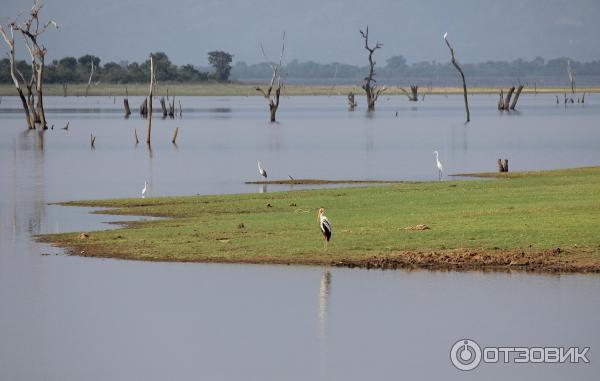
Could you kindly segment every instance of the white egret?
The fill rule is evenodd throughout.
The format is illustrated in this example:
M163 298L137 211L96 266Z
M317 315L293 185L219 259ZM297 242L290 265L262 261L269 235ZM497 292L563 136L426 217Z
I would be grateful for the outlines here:
M142 198L145 198L148 188L148 184L149 185L147 181L145 181L144 184L144 188L142 190Z
M258 162L258 168L259 174L265 178L267 178L267 173L263 167L262 166L260 161L256 161Z
M436 159L436 163L438 170L438 175L440 182L442 179L443 171L443 167L441 162L439 160L439 155L438 151L434 151L434 154Z
M446 31L443 36L443 37L446 41L448 33Z
M326 252L328 245L328 243L331 237L332 233L332 229L331 224L328 219L324 214L324 209L320 208L318 212L318 219L321 231L323 235L324 241L324 249Z

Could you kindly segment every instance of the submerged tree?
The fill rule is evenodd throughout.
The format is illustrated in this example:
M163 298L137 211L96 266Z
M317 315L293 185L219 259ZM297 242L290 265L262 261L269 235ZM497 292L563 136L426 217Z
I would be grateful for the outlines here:
M386 90L386 86L379 88L378 87L374 78L375 73L374 71L374 67L376 63L373 59L373 54L376 50L381 48L384 45L376 41L375 47L370 47L368 42L369 32L368 25L364 33L361 29L360 32L365 42L364 48L368 51L369 71L367 75L364 79L362 87L365 91L367 99L367 107L368 111L373 111L375 108L375 103L377 100L379 95Z
M254 88L261 93L267 101L269 105L270 115L270 122L276 122L276 114L279 104L281 89L283 85L281 79L281 70L282 60L285 48L285 33L284 31L282 41L282 47L281 52L280 59L278 64L274 63L270 64L272 71L272 77L269 85L265 91L259 87ZM261 43L261 48L266 59L264 51ZM275 88L274 95L273 92L274 86Z
M451 57L451 61L454 66L460 74L462 80L464 96L464 100L466 112L466 122L470 122L470 113L468 104L468 100L466 83L464 74L462 70L456 61L453 48L451 46L447 38L447 31L443 36L443 37L450 51Z
M8 26L10 31L10 36L0 24L0 31L9 49L9 58L11 69L11 75L14 84L23 106L29 128L35 128L35 123L40 123L45 130L47 127L43 103L43 86L45 70L45 60L46 48L38 42L39 37L50 25L58 28L58 24L53 21L49 21L45 24L40 24L39 17L39 13L43 5L40 1L36 0L33 5L30 11L29 16L24 22L17 24L17 20L9 20ZM22 73L15 67L15 49L14 32L20 32L31 59L31 77L29 81L26 81ZM28 89L27 98L25 98L23 91L23 85ZM35 84L35 95L32 89Z

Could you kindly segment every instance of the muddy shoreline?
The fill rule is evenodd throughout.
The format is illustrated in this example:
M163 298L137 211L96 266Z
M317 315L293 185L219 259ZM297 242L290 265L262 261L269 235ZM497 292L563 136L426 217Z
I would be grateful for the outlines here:
M540 273L600 273L600 264L579 258L578 254L585 255L587 250L567 251L559 248L543 251L514 251L494 250L490 251L469 249L445 251L410 251L378 255L366 255L360 258L351 257L331 256L325 253L320 257L309 256L305 257L299 255L287 257L271 256L251 256L235 259L200 255L194 259L181 259L176 256L140 257L120 252L106 253L101 247L89 246L85 244L71 245L64 242L50 240L45 237L36 237L38 242L47 243L65 250L67 255L84 257L156 262L244 264L292 265L315 266L325 266L370 269L393 270L471 271L496 272L505 272L520 271Z

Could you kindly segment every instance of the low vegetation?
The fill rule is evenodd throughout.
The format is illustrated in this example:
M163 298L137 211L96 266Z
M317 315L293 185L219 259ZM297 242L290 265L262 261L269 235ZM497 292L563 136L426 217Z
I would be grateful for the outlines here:
M394 184L360 188L343 188L258 194L171 197L68 202L64 204L113 208L100 213L168 217L164 219L133 222L120 229L95 232L46 235L38 239L67 249L75 255L157 261L319 264L384 268L413 267L452 269L520 269L540 271L600 271L600 167L564 170L502 174L499 180L473 180ZM323 253L323 244L317 221L317 209L322 206L333 225L333 236L327 253Z

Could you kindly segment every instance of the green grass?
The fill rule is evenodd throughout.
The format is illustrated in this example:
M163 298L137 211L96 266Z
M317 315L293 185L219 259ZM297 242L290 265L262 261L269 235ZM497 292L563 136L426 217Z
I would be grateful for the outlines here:
M111 207L109 214L160 216L168 219L133 223L122 229L89 233L89 237L83 238L77 233L41 236L41 239L69 249L75 254L143 260L293 263L333 263L337 261L355 261L374 256L397 256L407 252L437 252L453 254L474 250L499 256L516 252L541 252L560 247L559 261L597 266L600 262L600 167L509 174L505 179L408 183L360 188L345 188L260 194L171 197L70 202L65 205ZM333 226L333 235L327 255L323 253L323 244L317 221L317 209L323 207ZM422 231L410 231L403 228L425 223L431 229Z
M238 96L261 95L255 90L256 84L242 83L212 83L194 84L168 83L159 84L157 94L159 96L164 96L169 88L169 95L182 96ZM365 94L359 85L354 86L346 85L338 85L333 87L329 85L285 85L283 95L346 95L351 91L360 96ZM108 84L103 83L89 88L89 96L125 96L125 87L130 95L148 95L148 83L122 84ZM456 87L438 87L430 88L423 86L419 88L419 94L462 94L462 88ZM48 96L63 96L63 89L61 84L44 84L44 94ZM84 96L86 89L86 84L69 84L68 89L68 96ZM469 87L469 94L499 93L499 88L481 87ZM0 96L15 96L17 92L11 84L0 84ZM538 88L537 93L569 93L571 88L553 87L551 88ZM404 95L399 86L389 86L384 95ZM578 89L578 94L585 92L600 92L600 87ZM525 87L523 93L533 93L534 89ZM264 86L268 81L258 84Z

